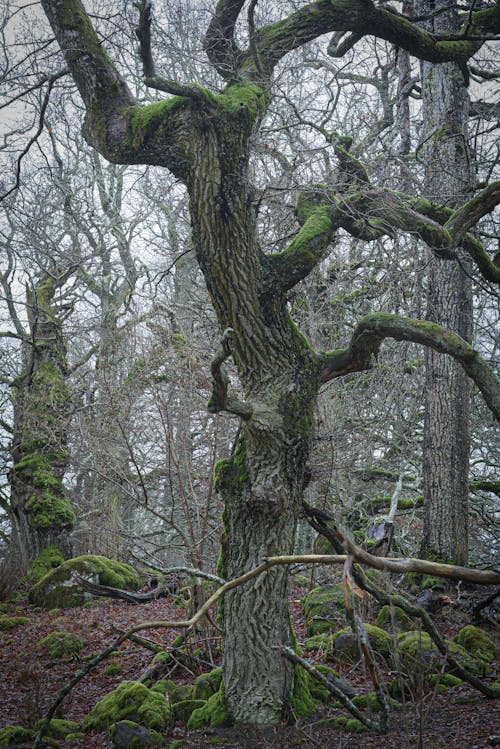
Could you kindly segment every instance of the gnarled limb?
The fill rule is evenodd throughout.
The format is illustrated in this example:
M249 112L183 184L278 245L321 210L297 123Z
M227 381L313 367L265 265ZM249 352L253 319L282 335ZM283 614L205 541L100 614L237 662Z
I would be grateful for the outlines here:
M370 368L383 340L389 338L419 343L451 356L461 364L467 373L479 388L487 404L497 419L500 420L500 383L479 353L457 335L435 323L422 320L415 320L384 313L377 313L364 316L354 331L349 348L322 354L319 358L322 382L325 382L351 372L360 371Z
M244 4L244 0L218 0L214 15L207 30L204 40L204 48L213 66L224 79L228 80L234 77L241 54L234 39L234 32L237 20Z
M456 246L460 244L466 234L472 227L476 225L481 218L491 212L500 202L500 181L495 181L479 192L469 201L456 210L447 222L444 227L450 234L451 243ZM500 275L500 267L498 270Z
M180 112L191 104L190 99L181 97L145 106L139 106L126 83L105 51L80 0L68 0L61 2L54 0L42 0L42 5L50 23L84 103L86 111L84 129L85 138L107 159L114 163L141 163L167 166L177 176L184 177L186 169L186 148L181 143L179 132L186 129L186 121L180 122Z
M269 72L285 54L325 33L332 32L352 32L342 50L347 51L354 42L366 35L375 36L390 42L418 57L433 62L455 61L464 64L481 46L484 41L477 36L473 39L463 38L444 39L423 29L392 9L384 6L377 6L370 0L350 0L349 4L342 0L319 0L306 5L282 20L262 27L256 34L256 44ZM471 18L475 31L492 31L496 21L494 8L472 14ZM241 67L252 68L252 56L246 53ZM222 5L233 5L229 1Z
M211 413L216 413L224 410L239 416L244 419L249 419L253 412L253 407L249 404L228 395L229 381L229 377L222 363L231 356L229 344L230 335L234 332L231 328L227 328L224 332L221 342L221 346L214 357L211 363L211 371L213 379L212 393L206 409Z

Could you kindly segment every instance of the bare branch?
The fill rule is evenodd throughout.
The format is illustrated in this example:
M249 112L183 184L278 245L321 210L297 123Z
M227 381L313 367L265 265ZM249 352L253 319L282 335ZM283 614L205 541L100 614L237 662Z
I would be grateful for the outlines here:
M370 369L381 345L385 338L392 338L399 341L404 340L422 344L442 353L448 354L458 361L480 390L487 404L497 419L500 420L500 384L491 369L477 351L456 334L433 322L403 318L396 315L381 313L366 315L360 322L354 331L349 348L322 354L320 358L321 378L323 382L353 372Z

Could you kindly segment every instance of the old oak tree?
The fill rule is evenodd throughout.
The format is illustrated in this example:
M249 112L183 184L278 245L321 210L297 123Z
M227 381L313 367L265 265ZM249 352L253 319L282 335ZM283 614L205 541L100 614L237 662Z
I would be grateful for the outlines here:
M273 254L260 244L249 167L253 138L273 97L273 70L290 52L326 33L334 33L338 57L369 33L394 44L419 58L435 63L455 62L465 74L467 62L481 47L482 40L500 31L500 4L464 14L463 34L436 36L406 19L394 9L365 0L320 0L305 4L280 21L257 28L254 19L255 0L243 18L244 0L214 1L203 49L222 82L218 91L162 77L156 72L151 34L151 9L148 0L141 1L137 33L146 85L169 95L154 103L140 106L105 50L80 0L42 0L42 4L85 106L84 136L111 163L163 166L185 185L189 194L194 248L220 325L222 346L212 363L214 386L209 409L230 411L241 419L242 425L233 455L218 466L217 483L225 504L221 565L225 579L234 579L268 557L292 552L313 428L313 414L318 391L324 382L370 367L384 338L417 342L456 359L475 382L496 417L500 412L499 386L485 362L464 340L435 323L375 313L361 319L347 347L327 352L314 351L290 317L286 300L291 290L327 256L340 228L367 242L394 231L413 232L445 262L453 263L461 252L468 254L483 277L497 283L500 269L469 231L499 200L500 184L492 184L454 210L372 186L364 166L350 155L351 139L332 133L330 138L340 167L330 187L311 186L298 197L297 214L300 228L285 250ZM227 705L235 720L260 725L280 722L293 691L293 666L273 647L291 643L286 567L276 566L254 581L228 592L223 605L224 647L223 679ZM236 397L230 392L223 362L231 356L238 373L242 396ZM243 48L236 43L236 24L246 22L248 46Z

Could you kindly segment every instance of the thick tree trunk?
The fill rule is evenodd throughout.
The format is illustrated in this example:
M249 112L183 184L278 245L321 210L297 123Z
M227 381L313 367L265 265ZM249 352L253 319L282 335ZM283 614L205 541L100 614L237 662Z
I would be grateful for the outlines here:
M196 144L190 183L192 223L195 248L222 330L231 329L230 346L250 415L245 421L233 457L218 464L217 487L224 499L224 534L220 571L228 580L237 577L269 556L292 552L313 421L312 416L318 385L317 359L288 316L285 297L269 286L263 270L264 261L256 240L255 218L247 175L249 131L243 118L234 124L227 120L202 133ZM257 580L228 593L223 604L224 640L223 675L227 705L236 721L264 725L280 721L293 688L293 668L272 646L291 643L287 596L287 569L274 569Z
M30 335L23 345L23 370L18 378L13 392L14 414L13 437L11 449L12 458L10 507L13 532L13 559L17 559L23 571L45 550L51 548L48 556L58 554L55 546L66 559L71 555L70 533L73 525L74 516L62 483L67 463L67 424L70 395L65 381L66 355L62 334L52 303L56 285L51 276L46 276L32 290L27 291L27 307L29 315Z
M470 437L469 422L470 381L461 367L449 358L427 348L426 353L426 404L424 434L424 527L423 550L458 564L466 564L468 556L468 482ZM468 94L462 71L455 63L438 64L422 63L424 129L422 136L426 161L425 190L428 198L451 207L465 201L470 193L472 171L467 143ZM462 255L460 265L456 262L448 262L430 255L428 268L427 318L454 331L467 341L472 339L472 297L470 280L462 268L469 264ZM447 13L435 17L434 32L457 27L457 21ZM430 12L436 6L424 0L419 5L419 12Z

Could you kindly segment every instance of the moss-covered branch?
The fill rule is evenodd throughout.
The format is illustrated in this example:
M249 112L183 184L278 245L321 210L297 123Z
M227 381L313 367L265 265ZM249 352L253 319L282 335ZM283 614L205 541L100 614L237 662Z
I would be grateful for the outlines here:
M456 210L444 227L450 234L452 244L456 246L460 244L468 231L477 224L480 219L492 211L500 202L500 180L492 183L478 193L469 201ZM498 270L500 277L500 266Z
M403 318L392 314L376 313L368 315L361 320L354 331L349 348L321 354L319 361L323 382L353 372L370 368L383 340L387 338L410 341L428 346L441 353L448 354L460 363L479 388L487 404L497 419L500 420L500 384L488 365L472 347L457 335L433 322Z
M340 223L340 215L333 205L316 206L311 202L305 207L306 200L301 194L297 208L298 218L303 220L303 224L298 233L286 249L279 253L265 258L265 262L272 274L272 293L276 293L277 288L284 292L292 288L309 274L327 255Z
M482 40L465 38L444 39L423 29L389 7L378 7L370 0L319 0L308 4L282 20L265 26L256 33L256 43L269 71L287 53L328 32L352 32L352 36L348 37L351 43L344 45L343 51L348 50L355 41L366 35L375 36L390 42L418 57L435 63L451 61L466 62L481 46ZM495 13L487 10L482 13L472 13L471 17L476 35L484 30L491 32L495 17ZM243 63L252 66L252 56L247 52ZM338 44L335 50L338 55Z

